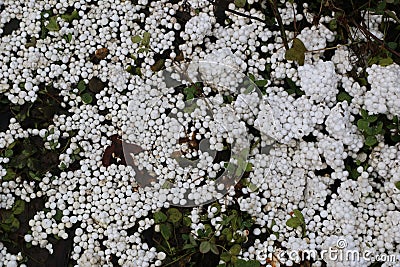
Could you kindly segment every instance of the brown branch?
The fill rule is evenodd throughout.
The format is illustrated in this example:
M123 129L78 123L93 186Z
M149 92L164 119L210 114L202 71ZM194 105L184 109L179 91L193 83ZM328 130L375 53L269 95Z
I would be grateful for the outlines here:
M265 24L267 24L266 21L257 17L252 16L236 11L229 8L226 8L226 11L233 13L233 14L247 18L261 22ZM277 27L276 29L278 29Z
M270 0L267 2L269 2L279 26L283 42L284 45L286 50L290 49L289 48L287 38L285 31L284 25L283 24L282 19L279 12L278 13L277 4L276 0Z
M369 38L369 37L373 39L377 42L381 44L384 48L393 54L399 57L400 57L400 54L391 48L382 40L369 31L368 31L366 27L361 25L352 18L351 17L351 22L360 30L362 31L363 35Z

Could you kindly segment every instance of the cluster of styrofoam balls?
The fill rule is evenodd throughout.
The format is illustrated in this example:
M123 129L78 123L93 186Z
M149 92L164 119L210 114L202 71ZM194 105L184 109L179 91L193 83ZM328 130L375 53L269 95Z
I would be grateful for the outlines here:
M142 232L152 227L159 233L161 227L152 220L152 213L172 205L185 205L190 200L198 204L219 197L218 190L227 189L227 195L219 200L222 213L226 212L236 196L235 190L208 181L209 188L197 187L207 173L213 179L226 162L215 162L211 152L198 151L181 153L186 147L177 141L186 136L183 130L172 123L169 112L198 139L210 139L210 150L222 151L225 145L237 141L242 152L245 141L239 138L245 135L256 144L260 139L244 130L250 125L260 132L261 148L250 150L248 160L253 166L248 179L250 185L244 187L237 201L241 210L250 214L255 219L255 227L251 234L257 236L249 248L240 252L239 258L259 260L263 265L268 263L266 255L276 252L278 243L285 250L326 249L336 246L339 238L347 240L347 249L392 254L400 250L399 208L400 194L394 184L399 181L399 145L390 146L381 142L373 150L366 169L361 166L356 170L359 174L353 181L344 165L349 156L355 161L366 157L361 150L364 138L353 123L362 107L372 114L400 115L400 94L396 79L400 74L399 66L395 64L385 67L374 65L367 69L370 91L349 76L352 53L344 47L338 48L331 61L322 61L323 50L336 34L323 25L330 17L322 17L318 25L303 29L296 37L303 42L307 50L304 67L284 59L285 50L279 30L269 28L262 22L225 12L232 24L225 26L219 24L209 1L191 0L174 4L168 1L104 1L97 3L67 0L53 5L39 1L23 4L8 0L1 3L0 29L13 18L21 19L21 26L10 35L0 36L0 90L14 106L36 101L40 83L52 83L63 99L62 106L68 109L68 114L54 116L52 124L45 129L24 129L12 118L6 131L0 133L0 149L6 148L16 140L36 135L46 142L44 149L55 149L62 138L70 139L58 159L66 169L57 175L46 173L41 182L1 181L7 174L8 157L0 157L0 208L10 210L18 198L28 202L40 196L46 196L45 211L38 211L29 222L31 232L23 237L26 242L53 252L54 247L49 241L49 235L73 239L72 259L80 266L112 266L111 257L116 254L122 266L161 266L167 254L147 244L141 237ZM208 100L200 100L191 114L182 112L186 108L184 94L175 92L175 76L165 77L163 72L153 71L158 55L169 50L165 63L166 70L175 65L190 77L208 81L203 91ZM104 149L111 144L109 137L115 134L141 147L142 151L131 156L137 167L119 165L101 166ZM40 39L40 12L47 9L62 15L69 6L77 9L80 18L69 23L58 17L59 31L50 31L46 39ZM82 80L86 85L93 76L108 84L102 91L94 94L95 104L85 104L78 92L77 83ZM245 92L251 87L242 73L253 73L255 80L265 80L266 63L272 67L264 95ZM302 228L292 229L285 225L294 209L299 209L305 217L307 238L302 238ZM11 255L0 241L0 266L24 266L21 255ZM200 208L189 208L192 233L204 228ZM219 237L222 218L213 207L208 207L206 214ZM136 180L144 170L159 179L153 183L154 188L138 186ZM305 93L301 96L289 93L283 85L285 79L291 79ZM287 2L281 10L284 25L293 22L292 5ZM106 47L109 54L97 64L89 60L94 51ZM145 49L131 40L132 35L142 37L146 32L150 34L150 43ZM353 98L350 102L338 102L336 97L340 86ZM196 156L199 160L188 171L180 166ZM140 67L142 75L132 75L125 71L128 66ZM200 62L191 65L175 60L179 49L187 61ZM246 15L263 19L265 14L253 8ZM37 38L35 46L26 47L28 36ZM185 3L190 5L187 20L182 14ZM177 188L165 186L168 179L175 179ZM296 20L310 19L309 14L296 14ZM72 171L67 169L79 158L79 168ZM295 257L284 262L289 266L300 260ZM271 144L271 136L276 142L266 153L262 150ZM356 263L344 261L336 266L351 266ZM231 103L226 103L224 97L237 96ZM54 219L57 209L62 213L60 221ZM63 34L71 34L72 40L68 43ZM127 230L137 226L138 230L132 235ZM67 230L77 225L71 237ZM237 9L232 2L228 8ZM319 259L315 266L323 265ZM143 59L139 66L136 59Z

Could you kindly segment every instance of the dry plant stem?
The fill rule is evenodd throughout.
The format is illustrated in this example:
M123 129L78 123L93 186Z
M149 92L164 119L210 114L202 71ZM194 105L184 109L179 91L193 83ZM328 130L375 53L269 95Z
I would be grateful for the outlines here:
M351 21L357 28L361 30L365 37L370 38L374 39L377 42L381 44L384 48L393 54L399 57L400 57L400 54L394 50L389 47L385 42L377 37L369 31L363 26L358 23L352 18Z
M292 2L292 6L293 14L294 14L293 18L294 22L293 20L294 30L294 35L297 36L298 34L297 23L296 14L296 10L293 3Z
M285 29L280 14L277 9L277 5L276 0L269 0L270 5L274 13L275 17L277 20L280 30L283 42L286 49L287 51L289 48L287 38L285 31Z
M261 22L265 24L267 23L263 20L257 17L252 16L236 11L229 8L227 8L226 11L233 13L233 14L247 18Z

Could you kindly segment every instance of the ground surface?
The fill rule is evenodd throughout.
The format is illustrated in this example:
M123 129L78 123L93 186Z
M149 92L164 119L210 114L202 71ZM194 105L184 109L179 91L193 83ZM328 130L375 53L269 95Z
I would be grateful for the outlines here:
M273 0L101 1L0 1L0 266L284 266L400 266L400 143L400 94L399 1L277 1Z

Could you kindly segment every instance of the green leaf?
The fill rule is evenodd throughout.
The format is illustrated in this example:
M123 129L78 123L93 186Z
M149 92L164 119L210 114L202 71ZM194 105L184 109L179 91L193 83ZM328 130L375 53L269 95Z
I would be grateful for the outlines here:
M392 64L393 63L393 59L389 57L385 58L383 58L379 60L379 65L382 66L387 66Z
M204 254L208 253L210 251L211 247L211 243L208 241L203 241L200 243L199 250L200 252Z
M210 248L211 252L215 254L215 255L219 255L219 251L217 246L215 245L217 244L211 243L211 247Z
M53 216L54 220L58 221L56 222L61 222L61 219L63 215L63 213L60 209L56 209L56 214Z
M234 0L234 5L235 3L236 7L241 8L245 7L246 3L246 0Z
M80 81L79 81L77 85L77 89L79 90L79 94L80 93L86 89L86 85L84 81L82 80Z
M368 118L369 115L367 111L363 109L361 109L360 113L361 111L361 115L364 119Z
M296 208L294 211L293 209L293 214L303 223L305 222L303 214L298 210Z
M67 33L69 34L65 35L65 38L68 43L70 43L72 40L72 33Z
M253 168L253 165L251 163L247 163L245 170L247 172L251 172Z
M234 244L229 250L230 254L233 255L239 255L239 254L241 250L241 246L238 244Z
M249 73L248 76L250 80L254 82L255 80L255 76L251 73Z
M150 43L150 33L148 32L144 32L142 42L141 44L146 47L149 47Z
M4 181L8 181L13 180L16 176L16 174L13 169L9 168L7 168L7 172L5 176L2 177L3 182Z
M393 135L392 137L391 135L391 140L396 143L399 142L400 142L400 135Z
M367 136L365 140L365 144L370 147L374 146L378 142L375 136Z
M374 129L375 134L382 134L384 132L383 127L383 123L381 120Z
M286 51L285 55L285 59L288 60L297 61L300 66L304 65L305 56L305 52L307 52L307 50L304 44L300 39L296 38L293 40L293 44L291 48Z
M259 80L255 81L255 84L259 87L263 87L267 85L268 84L268 80Z
M25 45L26 48L33 47L35 47L37 42L36 36L35 38L34 36L30 38L30 42L27 42Z
M131 40L133 43L137 43L141 42L142 38L140 36L136 35L132 37L131 36Z
M376 115L370 115L372 116L368 116L366 119L366 121L371 122L369 123L375 122L378 118L378 116Z
M352 98L347 92L341 92L337 95L337 99L339 102L346 101L349 103L351 102Z
M54 16L50 18L49 22L46 27L49 31L59 31L60 29L60 28L57 22L57 16Z
M93 101L93 99L90 93L85 93L81 95L81 98L84 103L89 104Z
M184 250L196 248L197 246L190 244L186 244L181 248Z
M183 216L183 225L186 226L190 227L192 223L191 219L190 218L185 216L184 218Z
M338 20L334 19L330 21L329 24L329 29L333 31L335 31L337 28L337 21Z
M396 49L398 45L397 42L388 42L388 47L394 50Z
M231 257L231 255L227 252L223 251L225 252L222 252L220 256L220 260L225 261L223 262L228 263L230 261Z
M221 233L222 236L225 236L225 239L230 242L232 240L233 236L232 230L229 228L224 228Z
M140 53L148 52L148 49L146 48L140 48L140 50L139 48L137 52Z
M192 246L197 246L197 242L192 234L190 234L189 237L190 244L194 245Z
M13 216L12 215L11 230L13 231L17 231L15 230L19 229L20 225L20 223L18 219Z
M399 181L395 183L395 187L399 190L400 190L400 181Z
M251 190L249 191L254 192L258 190L258 186L252 183L250 183L246 186Z
M179 222L182 218L182 214L178 209L174 208L169 208L167 212L168 216L168 221L169 221L175 224L175 223Z
M25 209L25 202L22 200L17 200L14 205L12 209L12 212L14 215L18 215L22 213Z
M368 129L369 125L369 122L365 119L360 119L357 121L357 125L360 130L364 130Z
M171 238L172 234L171 228L173 228L168 224L161 224L160 227L160 231L165 240L169 240Z
M194 98L196 91L197 91L195 85L192 85L192 86L184 88L183 91L184 95L185 93L186 99L186 100L190 100Z
M297 228L297 227L301 226L302 223L299 218L295 217L293 217L289 218L286 222L286 225L289 227L293 228Z
M256 260L251 260L247 261L242 259L239 259L235 262L234 267L260 267L260 262Z
M153 216L155 223L158 224L166 221L167 219L167 217L163 212L159 211L157 212L155 212Z
M13 155L13 150L9 149L7 149L4 153L4 157L9 158Z
M65 14L61 15L61 18L70 23L75 19L79 19L79 14L77 10L76 9L70 14Z
M384 9L385 11L386 5L386 1L383 1L379 2L376 8L376 12L379 14L383 14Z

